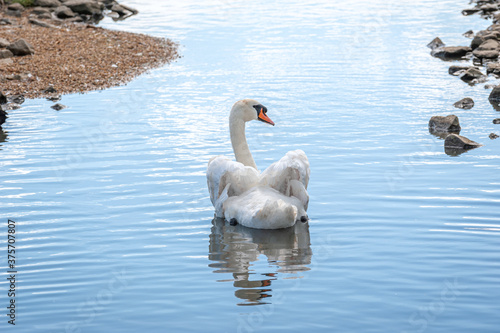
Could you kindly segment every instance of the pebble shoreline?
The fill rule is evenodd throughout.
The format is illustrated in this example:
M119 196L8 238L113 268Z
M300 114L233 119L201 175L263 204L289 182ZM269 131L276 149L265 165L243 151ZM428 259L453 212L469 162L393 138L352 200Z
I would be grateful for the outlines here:
M161 66L178 58L178 45L171 40L133 33L106 29L74 19L68 21L59 19L53 15L50 19L39 19L33 12L33 8L27 8L18 14L13 15L7 4L0 15L0 23L9 22L0 26L0 45L3 38L4 43L13 43L21 39L32 46L34 53L30 55L8 57L0 60L0 91L8 97L22 95L26 98L54 97L62 94L79 93L103 89L127 83L135 77L151 69Z
M479 83L486 83L491 76L496 79L500 78L500 0L473 0L469 3L475 7L461 11L464 16L477 14L486 19L492 19L494 23L485 29L474 33L471 29L462 35L472 40L468 46L447 46L438 36L427 45L432 50L431 55L446 61L461 60L471 60L471 65L453 65L449 67L448 73L459 78L466 83L472 86ZM433 116L429 122L429 129L431 133L445 139L445 147L454 148L450 155L459 154L469 149L475 148L482 145L452 132L461 132L458 123L458 117L452 114L445 117ZM500 111L500 86L485 85L485 88L493 88L488 100L496 111ZM467 97L453 104L458 108L467 110L474 107L474 101ZM488 137L493 140L499 137L496 133L491 133ZM436 127L441 129L436 132ZM484 74L482 68L486 69ZM493 123L498 124L494 119Z

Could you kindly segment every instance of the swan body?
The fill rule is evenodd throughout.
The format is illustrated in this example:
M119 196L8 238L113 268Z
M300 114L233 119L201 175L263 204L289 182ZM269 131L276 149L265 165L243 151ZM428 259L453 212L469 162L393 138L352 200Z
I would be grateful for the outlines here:
M232 222L234 221L246 227L262 229L278 229L292 226L298 221L307 222L307 212L309 197L307 193L310 171L308 159L302 150L291 151L278 161L272 164L263 172L259 173L246 141L245 132L245 123L254 120L259 120L274 125L271 119L266 116L267 109L255 100L245 99L235 103L231 111L229 120L231 140L236 161L223 156L216 156L209 161L207 171L207 182L211 200L215 208L215 215Z

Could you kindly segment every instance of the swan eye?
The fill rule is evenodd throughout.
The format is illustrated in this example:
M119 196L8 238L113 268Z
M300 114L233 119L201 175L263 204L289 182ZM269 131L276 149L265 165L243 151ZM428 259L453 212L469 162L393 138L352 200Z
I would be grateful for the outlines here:
M264 106L260 104L252 106L254 107L257 113L257 115L259 115L261 111L265 114L267 113L267 108Z

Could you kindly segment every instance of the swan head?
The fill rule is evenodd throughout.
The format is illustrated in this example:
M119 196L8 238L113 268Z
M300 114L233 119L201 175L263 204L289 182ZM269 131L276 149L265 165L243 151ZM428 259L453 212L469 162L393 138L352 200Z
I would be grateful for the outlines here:
M274 126L274 122L267 116L267 108L255 100L251 99L244 99L235 103L232 108L230 118L237 118L241 119L245 122L257 120L270 124Z

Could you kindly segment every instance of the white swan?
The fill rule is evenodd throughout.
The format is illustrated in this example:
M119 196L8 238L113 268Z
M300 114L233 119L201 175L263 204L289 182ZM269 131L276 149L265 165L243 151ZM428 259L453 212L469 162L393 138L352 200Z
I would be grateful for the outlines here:
M310 172L309 163L305 153L301 150L290 151L282 158L267 168L261 175L258 171L254 160L250 152L245 135L245 123L254 120L259 120L269 124L274 125L273 121L266 115L268 109L253 99L245 99L235 103L231 110L229 120L230 136L237 163L223 156L216 156L209 161L207 171L207 181L211 199L217 217L224 218L232 224L238 223L247 227L262 229L276 229L289 227L294 225L296 221L307 222L308 218L306 213L309 199L307 189Z

